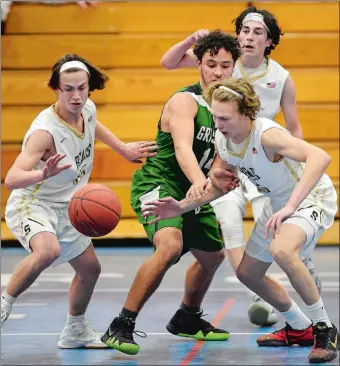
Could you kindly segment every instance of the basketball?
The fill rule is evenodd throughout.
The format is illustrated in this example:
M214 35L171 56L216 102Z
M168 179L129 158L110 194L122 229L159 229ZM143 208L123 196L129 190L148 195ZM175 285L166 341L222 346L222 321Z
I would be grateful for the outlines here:
M119 198L111 189L104 185L91 183L81 188L72 196L68 210L70 221L77 231L89 237L98 237L103 236L111 232L118 225L121 215L121 204Z

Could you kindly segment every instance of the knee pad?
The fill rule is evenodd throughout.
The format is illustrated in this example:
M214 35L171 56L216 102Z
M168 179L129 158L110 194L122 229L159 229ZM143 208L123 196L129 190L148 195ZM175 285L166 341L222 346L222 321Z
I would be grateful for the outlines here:
M222 235L226 249L230 249L242 246L245 244L244 234L243 219L243 211L241 207L235 202L231 201L224 201L220 203L213 207L216 217L220 225Z

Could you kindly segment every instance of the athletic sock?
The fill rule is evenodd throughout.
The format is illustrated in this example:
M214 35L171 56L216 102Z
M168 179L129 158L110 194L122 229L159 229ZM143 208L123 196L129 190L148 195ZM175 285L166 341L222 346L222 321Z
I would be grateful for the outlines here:
M306 306L307 310L307 312L314 325L318 323L318 322L322 322L326 323L328 327L332 327L332 325L324 307L324 305L322 299L320 298L318 302L312 305L308 306Z
M131 321L131 319L134 323L139 313L131 311L125 308L123 308L119 315L119 319L120 318L124 320L127 319Z
M1 296L1 298L5 301L11 306L13 305L17 298L14 297L8 294L6 290L4 290Z
M292 299L292 304L291 308L287 311L285 312L281 312L281 313L287 322L292 328L296 330L300 330L307 329L311 324L311 320L307 317L293 300Z
M85 314L83 314L75 316L71 315L68 312L67 317L67 322L66 324L68 325L76 323L82 323L85 318Z

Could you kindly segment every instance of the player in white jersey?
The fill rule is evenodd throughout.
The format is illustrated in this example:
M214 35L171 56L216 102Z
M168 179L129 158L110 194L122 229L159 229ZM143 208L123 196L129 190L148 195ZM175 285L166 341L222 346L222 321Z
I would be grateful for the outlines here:
M6 320L17 297L30 287L44 269L67 262L72 266L76 273L71 284L69 294L69 311L66 325L60 337L58 344L60 348L106 347L96 336L91 327L85 320L85 312L100 273L100 265L95 253L91 239L79 233L72 225L68 216L68 204L73 194L80 188L87 184L92 170L94 153L94 142L97 138L131 162L140 162L139 158L155 156L157 148L154 142L140 142L125 144L109 131L96 117L96 107L89 98L89 92L104 89L108 77L89 62L76 55L70 54L64 56L54 65L49 85L55 91L57 98L56 103L44 110L36 117L24 138L21 152L5 177L5 185L7 189L13 190L7 202L5 215L6 223L20 243L30 254L19 263L1 297L1 327Z
M287 128L294 137L302 138L302 132L298 118L295 94L295 85L288 71L275 61L269 58L271 52L279 44L282 33L278 23L274 15L264 10L259 10L255 7L251 6L240 14L234 21L236 33L243 53L234 68L233 77L246 77L252 84L261 102L261 108L258 116L274 119L279 111L281 106ZM255 222L260 214L267 200L265 196L259 193L249 179L240 172L241 185L234 191L211 203L217 218L220 224L229 261L235 271L243 255L245 242L244 233L243 217L245 213L246 199L251 202ZM163 56L162 61L163 66L169 69L194 66L197 60L190 47L210 31L206 30L199 30L181 42L175 45ZM265 326L275 324L278 320L277 316L269 305L264 303L259 297L248 291L253 297L253 302L250 306L248 312L249 319L253 324ZM321 282L315 271L314 265L308 257L303 260L312 274L318 287L319 293L321 290Z
M337 211L337 195L330 178L324 173L331 161L330 156L322 150L300 139L294 137L283 127L271 120L257 116L261 104L250 83L245 78L231 78L208 87L205 95L210 107L217 130L215 140L218 153L209 174L211 179L206 181L206 189L202 196L196 194L192 186L187 193L187 199L179 202L169 197L145 204L144 217L157 215L148 223L152 224L159 220L183 214L211 201L229 191L230 181L230 171L237 169L247 175L260 192L267 196L268 200L252 231L240 264L236 272L238 279L282 313L287 323L283 329L257 338L258 346L314 345L309 357L311 363L327 362L336 358L339 347L337 329L330 321L313 278L299 257L310 254L321 234L332 225ZM287 275L292 285L306 306L307 317L289 296L284 287L265 275L274 260Z

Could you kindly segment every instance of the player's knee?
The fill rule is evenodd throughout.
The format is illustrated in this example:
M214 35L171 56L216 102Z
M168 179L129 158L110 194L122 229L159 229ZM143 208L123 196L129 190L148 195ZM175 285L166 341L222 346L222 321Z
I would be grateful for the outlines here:
M236 276L239 280L241 282L246 285L250 280L251 282L251 277L249 272L246 266L245 266L241 264L237 267L235 274L236 272Z
M217 252L205 252L204 256L200 257L198 262L203 269L207 272L214 273L224 260L225 258L225 250L223 249Z
M46 250L40 250L34 251L34 255L39 266L43 268L47 268L56 260L60 257L61 252L61 248L59 247L53 247Z
M176 240L172 240L170 239L158 246L156 250L157 254L161 257L163 263L168 267L169 267L176 263L179 259L181 255L182 249L182 244Z
M84 266L84 272L86 276L92 280L97 280L100 275L101 271L101 266L97 258L94 259L94 260L86 264L86 266Z
M296 253L288 248L283 247L278 245L274 245L269 247L269 249L274 261L282 267L284 267L288 266L293 262L296 257Z
M219 251L214 253L210 253L210 258L211 256L209 263L210 261L209 266L214 268L217 269L225 259L226 256L225 251L224 249L223 249Z

